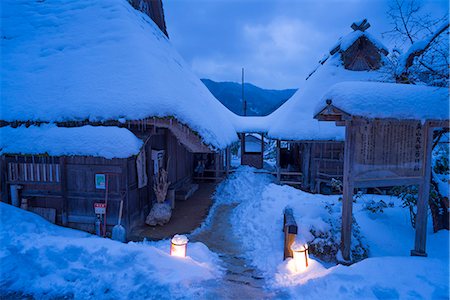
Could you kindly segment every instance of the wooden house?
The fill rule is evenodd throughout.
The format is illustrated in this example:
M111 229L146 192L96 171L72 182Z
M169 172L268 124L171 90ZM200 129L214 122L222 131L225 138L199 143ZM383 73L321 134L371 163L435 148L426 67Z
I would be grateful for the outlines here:
M433 131L436 129L449 128L449 93L447 88L441 88L391 83L369 82L342 82L331 87L325 95L316 110L315 118L322 121L334 121L336 125L345 127L345 145L341 247L343 258L347 261L351 260L350 254L352 230L352 208L354 188L383 187L418 185L417 215L415 221L415 242L411 255L426 256L426 244L427 222L432 166Z
M153 182L160 167L167 168L171 194L181 199L187 198L192 192L196 156L211 159L215 171L212 178L217 179L223 175L227 148L233 142L237 141L236 133L228 118L229 111L214 98L177 53L166 36L148 16L119 1L103 0L81 7L75 3L67 4L56 11L48 2L34 2L30 5L11 2L9 9L19 12L4 22L2 29L6 35L15 35L14 40L2 42L2 109L0 113L1 135L0 145L1 161L1 201L11 202L18 186L18 197L27 199L29 209L39 212L57 223L76 228L93 231L95 218L94 204L108 200L107 224L109 228L117 223L119 201L124 200L124 223L128 232L134 226L143 223L154 199ZM57 32L46 26L36 28L31 24L48 19L59 28ZM19 23L23 26L29 25L33 30L16 34L14 30ZM59 32L70 32L74 38L68 39ZM99 179L104 184L99 188L96 184ZM96 18L86 18L94 12Z
M280 180L293 183L302 188L313 192L332 193L332 179L343 180L344 138L344 129L336 128L327 123L321 124L312 118L315 105L319 102L326 90L335 83L342 81L389 81L393 78L387 78L383 69L387 49L374 37L366 31L371 25L365 20L352 24L353 31L347 35L339 39L338 43L331 48L330 52L321 59L315 70L308 75L305 81L301 83L296 94L268 117L267 133L270 138L278 140L279 153L277 162L278 170L277 175Z

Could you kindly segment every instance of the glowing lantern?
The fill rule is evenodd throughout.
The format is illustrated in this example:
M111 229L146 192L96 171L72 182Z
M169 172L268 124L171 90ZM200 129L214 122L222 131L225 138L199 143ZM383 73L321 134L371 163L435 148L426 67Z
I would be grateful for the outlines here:
M292 244L291 249L293 252L293 258L295 263L296 271L298 272L302 272L306 270L308 266L309 261L308 246L306 242L305 242L296 241Z
M186 257L187 250L188 238L184 235L176 235L171 239L171 243L170 254L172 256L182 257Z

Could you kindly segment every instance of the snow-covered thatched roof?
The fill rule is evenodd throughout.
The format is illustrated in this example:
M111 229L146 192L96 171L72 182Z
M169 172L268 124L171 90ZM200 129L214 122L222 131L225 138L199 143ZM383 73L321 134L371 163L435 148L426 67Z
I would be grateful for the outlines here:
M148 16L136 10L125 0L34 1L18 0L6 0L2 2L1 87L1 104L0 121L46 121L50 122L86 120L97 121L125 119L132 120L154 117L173 116L199 134L205 143L218 148L223 148L237 139L235 130L228 118L230 112L216 100L198 78L193 74L167 38Z
M301 82L296 93L277 110L267 117L268 131L268 135L273 138L277 138L285 140L344 140L344 127L335 127L334 123L320 122L313 118L316 106L320 103L326 91L335 84L344 81L388 81L392 80L390 75L386 73L383 67L377 70L363 71L354 71L345 69L341 57L340 52L334 52L334 54L327 56L320 61L317 68L310 75L307 79ZM362 33L355 34L355 31L340 39L340 46L345 41L349 40L356 41L355 37ZM377 41L377 47L383 47L381 42ZM365 32L363 32L365 36L370 36ZM345 47L350 47L347 42Z
M17 128L8 126L0 128L0 154L12 154L41 155L46 154L52 156L73 156L71 155L102 157L109 159L116 158L126 158L138 154L144 142L127 129L113 126L92 126L72 127L68 128L51 125L31 126L27 129L24 125Z
M351 27L354 31L340 38L336 44L330 49L330 54L332 55L339 51L346 51L359 39L363 37L369 41L385 55L389 54L388 53L388 49L384 46L385 45L372 35L366 31L370 26L366 19L353 23Z
M331 104L350 115L372 118L386 118L424 120L449 120L449 92L447 88L442 88L404 84L373 82L343 82L332 86L325 94L316 108L316 113L318 113L326 107L326 102L331 100Z

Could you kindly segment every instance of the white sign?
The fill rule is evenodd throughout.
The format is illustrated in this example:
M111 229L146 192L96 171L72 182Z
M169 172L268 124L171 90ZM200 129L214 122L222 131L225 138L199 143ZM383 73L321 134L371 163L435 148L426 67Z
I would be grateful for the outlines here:
M94 207L95 213L96 214L104 215L106 212L106 203L94 203Z

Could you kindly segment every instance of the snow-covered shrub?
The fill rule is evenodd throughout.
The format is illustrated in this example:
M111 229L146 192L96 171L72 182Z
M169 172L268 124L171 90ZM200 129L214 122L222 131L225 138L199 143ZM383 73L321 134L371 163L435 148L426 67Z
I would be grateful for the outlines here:
M449 152L448 147L442 147L436 151L435 152L433 156L433 163L434 163L433 167L433 171L437 174L449 174Z
M403 208L408 208L410 213L410 219L412 227L415 228L415 225L417 210L418 187L415 184L411 186L402 186L394 187L392 191L394 196L396 196L401 199Z
M383 213L385 208L389 207L388 206L383 200L377 201L376 201L372 199L371 201L365 203L363 207L364 209L369 211L372 213ZM393 206L393 203L392 204Z
M325 205L325 209L329 212L330 216L326 221L330 226L329 230L323 231L315 229L313 226L310 231L314 238L309 244L310 246L310 252L317 257L324 261L331 262L337 262L337 255L340 249L341 237L341 204L329 203ZM352 261L356 262L368 257L369 249L368 245L365 243L360 231L360 228L354 217L352 223L352 240L351 251Z
M340 193L342 193L343 189L343 185L342 181L334 178L332 178L331 181L331 185L333 189L334 190Z

